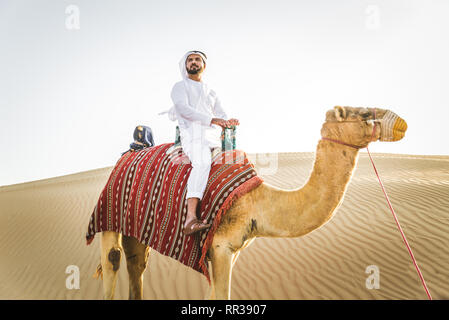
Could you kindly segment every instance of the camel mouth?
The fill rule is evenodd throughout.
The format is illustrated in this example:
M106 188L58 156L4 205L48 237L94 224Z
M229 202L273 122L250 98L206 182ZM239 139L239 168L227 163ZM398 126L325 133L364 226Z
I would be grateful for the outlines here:
M395 122L394 126L393 127L393 141L398 141L402 139L405 135L405 133L407 129L407 124L402 118L398 118Z
M380 141L398 141L402 139L405 135L407 128L407 123L401 118L391 111L387 111L382 120L381 121L381 134Z

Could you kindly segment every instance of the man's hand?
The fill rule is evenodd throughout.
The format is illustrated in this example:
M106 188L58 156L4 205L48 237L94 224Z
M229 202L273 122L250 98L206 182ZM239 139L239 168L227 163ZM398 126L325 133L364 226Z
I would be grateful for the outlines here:
M232 126L233 125L239 125L239 121L236 119L225 120L220 118L212 118L211 123L211 124L215 124L220 126L223 128L228 128Z
M233 119L229 119L228 122L232 127L233 125L236 126L240 124L238 119L237 119L231 118Z

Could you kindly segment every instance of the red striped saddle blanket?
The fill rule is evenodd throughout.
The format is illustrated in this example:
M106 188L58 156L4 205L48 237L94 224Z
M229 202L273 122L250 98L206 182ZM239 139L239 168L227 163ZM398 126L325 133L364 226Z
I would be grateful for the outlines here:
M135 238L142 243L151 247L160 253L175 259L201 273L210 281L206 256L216 230L222 217L231 206L232 202L240 196L248 192L263 182L256 172L253 165L248 159L245 152L238 150L229 150L216 154L213 159L207 185L202 199L200 203L199 218L213 224L210 229L186 237L182 231L187 211L187 181L192 168L189 159L179 148L172 151L173 142L136 151L129 151L120 158L111 173L107 183L101 193L90 219L86 236L87 244L91 243L96 233L104 231L113 231Z

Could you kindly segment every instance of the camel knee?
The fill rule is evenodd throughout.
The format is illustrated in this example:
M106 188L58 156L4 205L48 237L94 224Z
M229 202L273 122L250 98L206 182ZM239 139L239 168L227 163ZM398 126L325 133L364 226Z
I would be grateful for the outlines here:
M146 262L138 261L138 257L136 256L135 256L128 259L127 260L127 265L128 271L132 272L130 271L136 272L140 274L141 273L145 270L147 266Z
M118 270L120 266L121 256L121 250L118 248L111 248L108 254L108 259L112 266L113 271L117 271Z
M128 271L134 271L140 274L144 272L148 265L149 255L149 251L150 253L149 247L148 247L144 249L144 252L140 252L136 254L128 256L127 257L127 265Z

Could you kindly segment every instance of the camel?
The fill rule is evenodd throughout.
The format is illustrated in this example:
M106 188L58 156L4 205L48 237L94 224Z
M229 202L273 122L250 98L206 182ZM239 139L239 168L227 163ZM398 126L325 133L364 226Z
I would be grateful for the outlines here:
M246 248L256 237L279 237L284 238L300 237L320 228L332 218L341 204L358 160L359 149L366 147L373 141L397 141L403 138L407 127L406 122L392 112L384 109L372 109L337 106L326 112L326 118L321 130L322 137L318 142L312 171L307 182L301 187L291 190L285 190L263 183L236 200L224 216L216 231L208 253L211 271L210 299L230 299L232 270L242 249ZM115 287L122 249L125 253L129 275L129 299L143 299L143 274L147 266L150 249L133 238L124 236L116 232L106 231L101 234L101 263L99 272L103 274L104 299L113 299Z

